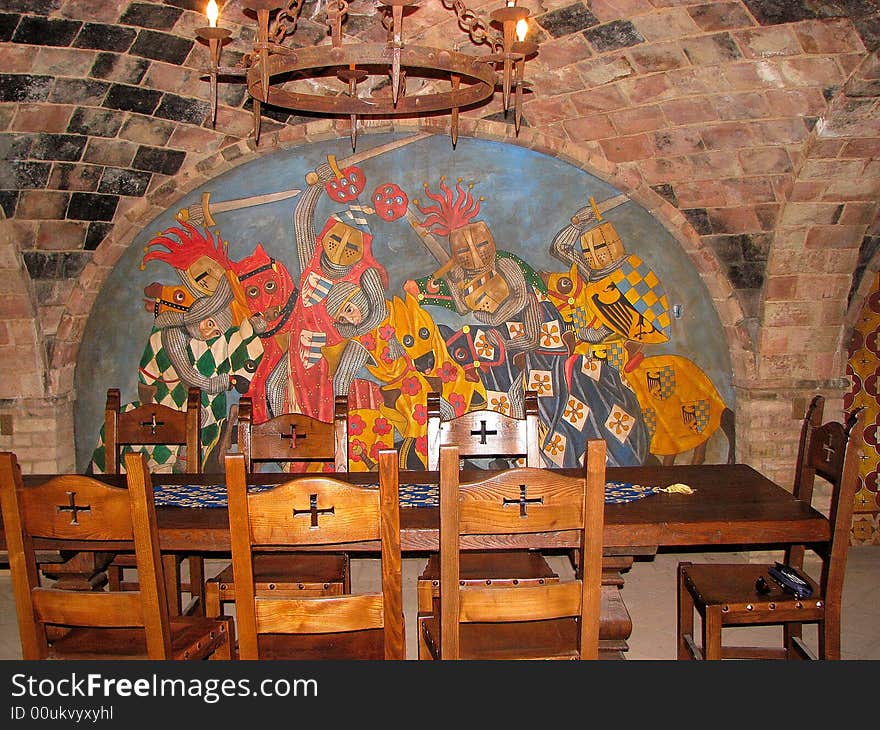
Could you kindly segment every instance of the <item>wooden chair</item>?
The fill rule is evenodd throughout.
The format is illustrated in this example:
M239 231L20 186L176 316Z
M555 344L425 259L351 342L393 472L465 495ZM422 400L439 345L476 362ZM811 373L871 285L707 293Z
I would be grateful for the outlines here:
M104 435L106 465L105 473L120 474L124 451L146 446L172 446L185 447L185 472L193 474L201 473L202 450L201 443L201 390L196 387L189 387L185 411L176 410L167 406L153 403L143 404L131 410L121 412L120 389L110 388L107 392ZM163 560L169 585L168 596L172 603L172 612L180 614L205 614L205 587L204 558L199 555L188 555L189 583L182 583L180 576L180 556L168 555ZM119 553L108 566L107 574L111 590L128 590L136 587L136 582L125 581L125 571L137 568L134 554ZM189 593L191 600L185 608L182 593Z
M751 564L696 564L683 562L678 565L678 659L754 658L759 659L813 659L817 657L803 641L802 628L807 622L818 626L818 659L840 659L841 598L849 543L854 499L858 486L859 452L863 444L864 412L862 408L847 416L845 425L834 421L823 423L824 398L815 396L803 423L793 496L808 505L812 502L815 476L828 480L832 490L830 507L831 539L826 543L792 546L785 551L784 562L802 572L805 548L814 551L822 561L819 581L806 574L813 595L802 599L782 590L768 574L769 565ZM777 625L782 627L781 643L776 646L735 646L723 644L722 635L725 626ZM700 615L702 622L702 645L698 646L694 637L694 611Z
M231 619L170 616L162 574L153 491L144 455L127 453L128 489L112 486L84 475L59 475L40 484L25 487L15 454L0 452L0 506L7 544L23 659L230 659L233 640ZM106 550L105 540L132 545L136 557L139 579L137 591L69 591L41 584L34 545L46 540L75 551Z
M319 467L331 462L336 472L348 472L348 397L340 396L335 399L334 423L325 423L300 414L283 414L260 424L253 424L251 399L244 397L239 400L237 431L238 447L244 458L246 471L250 473L266 462L285 463ZM286 552L259 554L253 567L259 591L269 591L277 595L336 595L350 592L350 560L346 553L311 553ZM230 563L206 584L206 608L208 616L220 616L224 602L235 601L234 567Z
M240 659L405 659L405 648L399 519L397 451L383 449L379 454L379 489L361 487L323 475L301 475L271 490L248 493L246 463L243 453L226 455L226 466L233 567L236 578L235 600ZM319 549L353 541L372 541L381 552L382 590L378 593L295 597L257 590L254 563L260 551L301 547Z
M471 411L449 421L441 421L438 392L428 394L428 469L434 471L438 469L440 447L444 445L457 445L460 459L486 458L490 459L525 460L525 466L538 468L543 466L539 445L537 392L528 390L525 394L525 418L517 418L491 410ZM502 551L474 551L463 554L460 566L460 579L468 583L529 584L543 585L548 582L557 582L559 577L539 551L519 550ZM428 616L432 611L433 601L438 594L440 578L440 562L438 553L431 553L417 583L418 616ZM420 656L424 648L420 642Z
M524 460L526 466L537 467L544 466L540 451L538 404L536 391L525 391L525 418L518 418L491 410L481 410L471 411L447 421L440 420L440 395L434 391L427 396L428 421L427 426L427 442L428 470L437 471L439 463L440 446L450 444L459 446L460 459L487 459Z
M516 468L499 473L477 482L459 483L459 453L456 446L442 446L440 457L440 595L432 615L419 618L419 630L432 659L598 659L601 600L606 444L602 440L588 441L584 477L564 477L542 468ZM539 585L476 584L460 581L460 560L466 547L463 540L488 535L539 532L567 529L578 533L580 563L574 579Z

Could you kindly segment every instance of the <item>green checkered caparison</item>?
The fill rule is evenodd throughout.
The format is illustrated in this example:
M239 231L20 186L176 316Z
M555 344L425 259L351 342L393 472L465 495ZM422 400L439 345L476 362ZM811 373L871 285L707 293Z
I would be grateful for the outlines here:
M207 341L193 339L188 342L187 354L190 362L199 373L207 378L226 373L249 380L263 354L262 343L246 319L240 326L229 329L223 336ZM181 411L186 403L188 384L180 378L161 342L161 329L154 328L142 355L138 376L139 383L156 389L153 401ZM228 412L228 399L225 391L212 395L202 390L201 437L203 452L203 465L218 441ZM160 473L183 471L180 451L184 447L172 446L144 447L149 457L150 470ZM102 473L106 465L104 453L104 435L102 427L91 465L92 473ZM123 411L131 410L140 403L134 402L123 405Z

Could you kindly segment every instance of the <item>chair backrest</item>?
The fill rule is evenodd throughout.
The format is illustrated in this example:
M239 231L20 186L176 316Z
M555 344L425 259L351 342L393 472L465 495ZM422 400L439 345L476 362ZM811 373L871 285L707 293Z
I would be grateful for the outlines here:
M460 483L459 452L456 446L442 446L440 452L440 574L441 656L445 659L459 659L459 625L466 622L516 622L575 617L579 620L579 654L582 659L598 659L602 571L606 444L603 440L589 440L587 444L583 477L565 477L544 468L522 467L502 471L479 481ZM579 538L578 563L574 580L531 586L461 584L459 560L462 538L473 535L531 533L558 530L576 530Z
M379 452L378 489L359 486L324 475L302 475L266 491L248 491L246 466L243 453L227 454L225 460L233 571L235 578L236 619L240 659L259 659L259 634L322 634L373 629L382 629L385 659L405 659L404 619L403 615L397 455L396 450L386 449ZM340 544L364 541L375 543L381 554L382 592L299 598L275 598L255 594L252 554L263 550L306 547L338 551Z
M808 460L809 446L815 430L822 424L824 412L825 398L821 395L815 395L809 404L803 419L798 444L798 453L795 466L795 473L792 491L795 497L811 506L815 480L815 471ZM802 569L806 546L798 544L787 546L785 553L784 562L796 568Z
M201 473L202 467L201 428L201 390L197 387L189 387L185 411L176 410L168 406L153 403L143 404L133 409L121 412L120 389L108 388L105 410L104 441L106 458L105 473L119 474L123 464L122 457L123 447L166 446L186 446L186 473Z
M254 424L251 398L243 397L239 400L237 437L239 451L244 455L247 471L255 471L259 463L268 462L333 463L335 472L348 472L348 396L337 396L334 405L334 419L332 423L326 423L304 415L295 413L282 414L262 423Z
M811 403L804 421L794 489L795 496L809 505L812 501L816 476L827 481L831 489L829 516L831 527L831 539L828 543L808 546L817 553L822 561L820 587L827 603L840 604L846 563L851 535L851 524L855 498L859 482L859 454L864 445L864 432L865 408L859 408L846 415L845 422L829 421L822 423L824 399L817 395ZM786 561L799 568L803 565L803 545L787 551Z
M543 463L540 452L538 404L536 391L525 391L525 413L522 419L491 410L479 410L467 412L451 420L443 421L440 415L440 395L434 391L427 396L428 423L427 430L428 470L438 470L439 450L442 445L458 445L460 458L492 458L503 457L516 459L524 458L527 467L542 467Z
M169 619L160 559L153 492L144 454L126 454L126 467L129 471L128 489L109 485L91 477L73 474L55 476L37 485L25 487L16 456L8 451L0 454L0 505L8 550L23 659L45 659L48 654L47 626L98 627L144 627L149 659L165 659L171 655ZM136 591L94 591L66 590L42 586L34 544L41 539L52 539L59 550L89 551L91 545L101 541L91 551L106 551L106 541L118 542L135 550L140 586Z

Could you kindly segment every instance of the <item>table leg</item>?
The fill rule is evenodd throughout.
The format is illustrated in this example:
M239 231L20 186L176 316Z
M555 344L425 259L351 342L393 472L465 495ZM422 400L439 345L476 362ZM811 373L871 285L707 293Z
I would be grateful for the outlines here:
M106 569L114 557L113 553L78 552L70 553L61 551L60 555L45 554L46 561L39 561L40 571L45 577L55 581L54 586L60 589L83 591L101 591L107 583ZM47 635L50 640L59 638L69 631L61 627L47 626Z
M624 583L623 572L629 570L634 561L633 556L604 556L603 561L603 574L601 604L600 647L600 659L623 659L628 648L627 640L632 632L632 620L620 593Z
M56 581L56 588L67 590L95 591L103 589L107 582L106 569L113 558L114 553L92 552L76 552L74 553L61 553L61 562L41 562L39 566L42 573L47 577Z
M625 582L624 575L633 565L635 556L648 556L657 554L657 547L646 547L642 548L605 548L603 562L602 611L600 630L600 659L624 659L629 648L627 641L631 635L633 626L631 617L623 600L621 592Z

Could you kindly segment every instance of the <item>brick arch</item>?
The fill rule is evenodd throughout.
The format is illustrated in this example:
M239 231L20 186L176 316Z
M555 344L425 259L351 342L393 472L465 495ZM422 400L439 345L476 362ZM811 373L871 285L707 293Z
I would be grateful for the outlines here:
M191 163L147 198L127 211L123 220L116 221L112 232L96 250L92 261L86 266L69 299L58 330L52 369L70 376L54 380L72 387L72 376L85 326L95 301L106 279L119 259L146 225L157 215L175 204L180 198L228 170L289 146L300 146L332 137L347 136L347 123L341 123L329 134L328 122L313 122L297 128L288 127L269 135L263 134L259 148L250 140L241 140L213 154ZM592 153L587 147L551 137L529 128L522 128L519 137L513 136L511 125L484 119L462 118L460 135L515 144L568 162L596 176L625 193L649 211L683 247L709 291L723 325L725 337L734 363L751 363L751 358L741 356L747 337L742 329L743 313L735 294L713 251L707 247L684 215L629 170L619 175L617 167L600 154ZM367 133L427 131L444 134L445 128L427 123L416 125L379 123L368 125Z
M880 250L877 250L865 264L860 273L860 279L858 284L852 292L852 296L847 307L844 321L843 344L848 345L854 327L863 307L866 298L870 295L874 288L875 275L880 271ZM874 221L870 227L870 231L877 231L880 224L880 207L878 207Z
M880 195L880 174L875 163L879 147L876 120L870 113L880 93L875 84L880 62L876 51L865 57L830 103L825 115L818 121L805 148L804 156L795 170L790 191L782 206L772 244L760 314L760 327L757 348L757 376L766 389L794 378L816 382L834 382L846 373L846 339L864 296L861 286L847 309L846 304L862 241L878 214L877 200Z
M0 312L0 360L4 365L0 382L0 399L41 398L51 388L47 374L47 357L39 319L37 315L32 281L21 258L13 224L0 212L0 278L3 282L3 294Z

